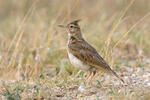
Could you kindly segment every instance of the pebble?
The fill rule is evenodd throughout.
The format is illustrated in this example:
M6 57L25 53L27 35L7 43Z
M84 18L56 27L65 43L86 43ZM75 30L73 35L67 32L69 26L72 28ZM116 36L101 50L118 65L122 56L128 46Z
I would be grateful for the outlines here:
M78 89L78 91L83 92L85 91L85 87L84 83L81 83Z

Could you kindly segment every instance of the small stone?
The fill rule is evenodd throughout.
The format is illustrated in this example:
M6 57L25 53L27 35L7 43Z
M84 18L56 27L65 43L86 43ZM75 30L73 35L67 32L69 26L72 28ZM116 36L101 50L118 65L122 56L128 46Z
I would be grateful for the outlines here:
M81 84L78 89L81 93L82 92L85 91L85 87L84 83L81 83Z
M147 86L150 86L150 83L147 83Z

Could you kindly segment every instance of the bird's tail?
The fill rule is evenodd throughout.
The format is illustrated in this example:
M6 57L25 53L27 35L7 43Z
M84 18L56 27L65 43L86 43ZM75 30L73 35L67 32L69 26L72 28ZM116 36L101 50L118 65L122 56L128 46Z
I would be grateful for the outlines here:
M121 81L124 83L126 82L116 73L116 72L111 69L110 68L111 73L115 76Z

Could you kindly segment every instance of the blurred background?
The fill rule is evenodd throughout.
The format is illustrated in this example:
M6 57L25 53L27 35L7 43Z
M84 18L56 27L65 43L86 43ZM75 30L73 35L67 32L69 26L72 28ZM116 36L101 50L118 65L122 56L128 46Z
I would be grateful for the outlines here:
M56 0L37 0L39 1L31 0L5 0L1 0L0 7L1 7L0 12L0 49L1 67L11 66L18 63L19 59L23 59L20 62L26 64L29 56L32 50L40 51L40 57L42 57L46 63L51 64L59 64L60 62L59 60L65 57L66 59L66 52L65 50L67 37L66 31L58 27L58 24L66 24L75 19L83 19L80 23L82 30L83 35L87 41L89 41L96 48L101 52L103 56L110 61L112 61L112 58L106 58L114 52L112 49L118 47L123 53L123 49L128 51L126 53L133 55L133 54L138 55L139 51L149 56L150 38L149 40L150 34L149 16L150 6L150 0L133 0L135 1L127 0L81 0L62 0L64 1Z
M60 24L66 24L76 19L81 19L80 24L83 36L89 43L93 45L114 69L120 69L124 66L130 68L141 68L150 66L150 0L0 0L0 75L0 79L7 80L21 80L38 77L46 77L47 73L51 77L57 74L63 70L64 77L71 75L75 75L78 71L69 63L66 50L67 35L66 30L62 29L57 26ZM59 79L61 77L59 75L55 78Z

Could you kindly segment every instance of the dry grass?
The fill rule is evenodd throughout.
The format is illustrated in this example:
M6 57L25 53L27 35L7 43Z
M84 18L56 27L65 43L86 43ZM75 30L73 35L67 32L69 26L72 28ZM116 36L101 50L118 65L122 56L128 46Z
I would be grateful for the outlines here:
M75 99L86 100L149 100L150 98L150 51L149 52L150 46L150 18L150 1L146 0L108 0L110 1L102 0L42 0L22 0L18 1L14 0L0 0L0 5L2 9L0 9L0 99L5 100L43 100L71 100ZM67 35L65 31L56 26L59 24L65 24L75 19L79 19L83 19L80 24L81 26L84 38L97 49L100 53L107 61L124 79L129 85L127 86L122 86L118 80L113 77L104 74L100 76L100 72L93 81L92 85L86 84L83 72L80 72L69 63L66 50Z

